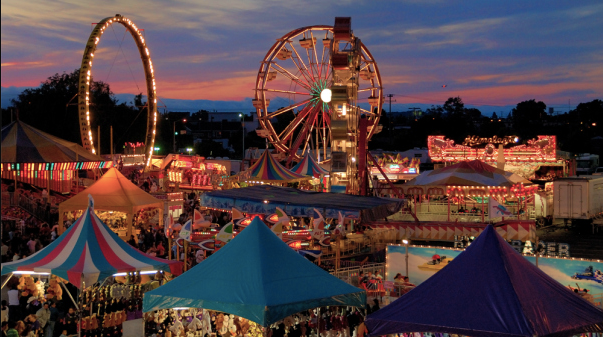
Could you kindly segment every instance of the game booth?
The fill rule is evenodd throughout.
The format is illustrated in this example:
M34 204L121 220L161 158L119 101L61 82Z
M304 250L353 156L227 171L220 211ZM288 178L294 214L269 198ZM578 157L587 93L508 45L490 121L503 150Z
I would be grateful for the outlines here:
M134 217L143 215L148 216L139 212L149 210L149 216L156 218L157 225L161 226L163 222L163 217L165 205L163 200L158 199L143 190L134 184L114 167L108 170L101 178L85 190L71 198L59 204L59 235L64 231L64 217L66 212L78 212L87 209L88 205L88 195L93 195L96 201L96 205L95 209L101 216L116 222L110 223L115 229L119 236L128 240L134 232L133 226ZM114 226L117 221L120 225Z
M80 145L59 138L39 130L19 120L17 120L2 128L1 159L0 170L3 179L8 179L29 184L60 193L70 193L74 184L78 183L77 171L82 170L106 169L112 166L112 162L104 160L100 157L87 151Z
M174 335L211 335L215 333L237 335L266 336L266 328L283 332L285 328L301 333L301 329L317 329L321 318L327 315L326 309L319 309L329 306L328 316L341 317L349 312L356 314L366 303L366 292L342 281L316 266L289 247L260 220L256 217L249 226L217 252L181 276L159 288L144 294L143 309L145 313L145 337L170 331ZM238 261L235 268L231 262Z
M182 262L166 260L145 254L129 245L120 238L98 218L94 211L94 202L89 195L89 205L80 218L51 244L29 257L14 262L2 263L1 275L20 275L18 288L22 296L34 296L33 300L40 302L61 300L71 301L79 314L79 326L77 330L80 336L107 335L121 336L124 321L141 318L143 292L157 287L171 277L182 273ZM6 283L10 282L14 282L14 278L8 277Z

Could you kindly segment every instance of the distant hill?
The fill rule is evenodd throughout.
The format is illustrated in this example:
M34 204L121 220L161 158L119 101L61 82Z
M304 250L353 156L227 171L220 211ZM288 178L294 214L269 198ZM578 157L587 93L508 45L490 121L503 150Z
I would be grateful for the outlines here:
M195 112L199 110L218 111L225 111L246 112L255 111L252 104L252 98L248 98L238 101L193 100L160 98L158 110L162 112L165 108L169 111L182 111ZM1 107L6 108L11 105L10 100L16 98L21 92L30 87L1 87ZM514 106L483 106L466 105L467 108L476 108L480 110L484 116L489 117L496 111L499 116L502 111L506 117ZM415 103L401 104L392 103L392 112L404 112L414 108L419 108L424 111L432 106L432 104ZM277 109L291 104L287 99L279 98L271 101L269 110ZM131 103L134 99L135 94L116 94L115 97L120 102ZM383 108L387 111L389 110L389 105L385 104ZM368 109L368 105L361 103L362 108Z

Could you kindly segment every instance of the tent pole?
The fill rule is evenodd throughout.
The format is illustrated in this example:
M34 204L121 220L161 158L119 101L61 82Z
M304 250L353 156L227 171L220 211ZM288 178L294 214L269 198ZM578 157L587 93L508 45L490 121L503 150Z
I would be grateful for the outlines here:
M450 195L448 195L447 198L448 213L448 217L447 221L450 222L450 211L451 213L450 206Z
M134 213L133 209L132 212L127 214L126 223L127 228L126 233L126 241L129 240L133 232L133 211Z
M80 284L80 288L78 292L78 337L81 337L82 331L82 324L83 306L82 299L83 295L83 291L85 284L83 280L83 275L82 273L82 278Z
M484 207L484 195L482 195L481 202L481 214L482 222L485 222Z
M12 277L13 275L12 271L7 278L2 284L2 285L0 289L3 289L4 287Z
M78 305L76 301L73 298L71 294L64 284L64 283L59 281L59 282L63 287L65 290L65 291L69 296L72 301L72 303L76 306Z

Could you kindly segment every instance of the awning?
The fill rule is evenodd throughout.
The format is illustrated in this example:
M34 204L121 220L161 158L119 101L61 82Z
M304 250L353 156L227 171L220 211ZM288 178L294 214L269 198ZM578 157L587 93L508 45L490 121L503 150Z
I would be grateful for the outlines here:
M316 192L297 189L293 188L262 185L243 188L215 191L204 194L201 198L201 205L210 208L226 210L230 211L234 207L246 213L259 214L268 214L275 213L277 207L282 208L289 216L315 217L314 208L318 209L326 218L337 218L340 211L345 217L370 221L383 219L399 211L403 204L403 200L399 199L361 196L333 193Z

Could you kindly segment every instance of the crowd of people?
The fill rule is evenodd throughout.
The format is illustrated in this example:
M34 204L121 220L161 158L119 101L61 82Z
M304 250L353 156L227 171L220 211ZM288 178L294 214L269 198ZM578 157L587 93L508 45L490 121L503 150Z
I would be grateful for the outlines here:
M7 336L22 337L35 337L72 336L77 334L77 328L78 316L76 312L75 305L64 298L55 294L52 289L52 285L46 284L39 279L34 279L28 275L23 275L20 280L13 276L7 285L10 289L7 300L2 300L2 326ZM20 281L24 278L30 279L38 289L34 290L26 284ZM64 288L75 296L77 292L71 284L65 284Z
M285 318L269 326L265 331L257 324L245 318L216 311L191 308L176 310L161 310L145 314L145 335L149 337L161 337L168 336L181 337L186 336L247 337L312 337L324 336L339 337L362 337L367 333L364 324L364 318L367 312L354 307L328 307L324 308L303 311ZM378 300L373 307L368 306L368 312L373 312L379 309Z

